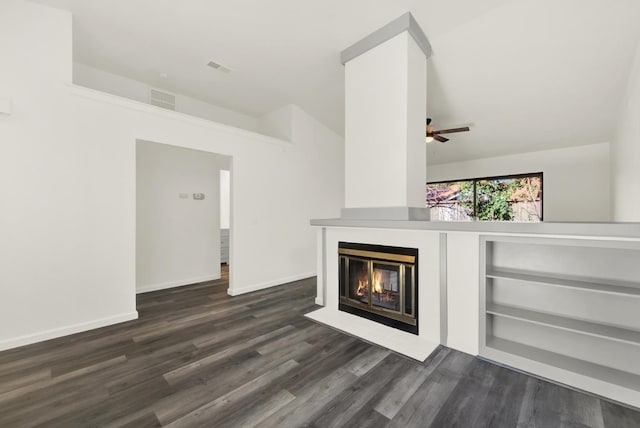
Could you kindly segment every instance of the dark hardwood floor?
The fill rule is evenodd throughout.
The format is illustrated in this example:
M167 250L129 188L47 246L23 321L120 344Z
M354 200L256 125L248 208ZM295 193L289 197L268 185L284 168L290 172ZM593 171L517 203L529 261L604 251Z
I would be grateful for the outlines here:
M139 320L112 326L0 353L0 427L191 427L535 427L640 427L640 412L518 373L446 348L440 348L422 364L307 320L303 314L314 309L315 280L309 279L233 298L226 295L227 277L222 280L138 295Z

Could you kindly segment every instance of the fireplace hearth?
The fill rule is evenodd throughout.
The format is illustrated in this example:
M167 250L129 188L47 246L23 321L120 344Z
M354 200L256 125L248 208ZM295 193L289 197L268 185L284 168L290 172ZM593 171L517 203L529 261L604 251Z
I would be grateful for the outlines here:
M339 242L339 310L363 317L413 334L418 334L418 249L412 248L396 247L346 242Z

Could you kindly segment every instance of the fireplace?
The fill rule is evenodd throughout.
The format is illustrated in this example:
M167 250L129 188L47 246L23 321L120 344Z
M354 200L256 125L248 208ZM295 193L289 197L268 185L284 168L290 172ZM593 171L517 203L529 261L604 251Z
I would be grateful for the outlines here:
M339 242L339 310L363 317L413 334L418 334L418 249L343 242Z

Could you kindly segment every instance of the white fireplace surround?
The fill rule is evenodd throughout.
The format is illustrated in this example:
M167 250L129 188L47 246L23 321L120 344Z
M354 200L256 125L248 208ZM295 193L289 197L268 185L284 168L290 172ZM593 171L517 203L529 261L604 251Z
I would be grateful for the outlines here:
M324 232L324 247L319 254L319 272L321 266L325 266L324 275L320 275L318 292L321 297L324 293L324 308L306 315L312 319L420 361L424 361L438 345L444 341L440 330L446 323L441 323L441 317L447 317L442 309L445 297L440 290L441 282L440 268L441 264L442 244L439 233L430 231L410 231L363 229L331 228ZM406 247L418 249L418 282L419 286L418 303L419 311L418 315L419 335L408 333L358 316L343 312L338 310L339 296L339 270L338 241Z
M502 364L640 408L640 370L637 366L639 339L626 340L627 331L640 331L639 321L634 315L640 302L640 292L619 290L615 285L621 280L628 286L639 289L637 255L640 250L640 229L637 224L457 222L387 221L341 219L323 219L310 222L318 229L318 275L316 303L325 307L309 314L310 318L420 361L424 360L438 344ZM419 337L338 310L339 291L338 276L338 240L419 248ZM487 240L510 242L521 246L519 251L502 251L508 258L493 259L495 254L485 249ZM534 316L529 318L516 308L528 308L557 316L549 319ZM507 272L524 270L529 276L501 274L501 269ZM599 322L604 326L593 333ZM517 307L507 313L504 308ZM569 324L570 319L583 320ZM500 323L492 321L498 315Z
M428 211L424 204L424 186L426 182L426 154L424 121L426 117L427 67L426 62L431 53L429 41L411 14L407 13L371 34L342 52L341 59L345 67L345 207L341 213L343 219L360 220L391 220L399 222L415 220L428 220ZM369 229L351 229L331 228L320 232L319 241L319 303L326 307L306 315L310 318L418 360L424 361L444 339L441 332L441 318L443 305L440 290L440 234L432 232L416 232ZM377 245L418 248L418 316L419 334L415 335L339 310L339 274L338 241Z

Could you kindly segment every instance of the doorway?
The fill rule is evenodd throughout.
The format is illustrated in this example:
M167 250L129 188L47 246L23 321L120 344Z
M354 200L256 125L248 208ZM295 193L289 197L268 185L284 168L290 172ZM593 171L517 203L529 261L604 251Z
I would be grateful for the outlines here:
M228 280L229 262L230 234L231 202L231 181L230 170L220 170L220 253L221 273L223 278L226 274Z
M231 167L231 157L213 153L141 140L136 143L136 292L140 293L220 279L222 275L221 262L221 227L224 220L227 232L230 228L230 209L225 210L226 218L222 219L221 170L229 172ZM225 200L230 203L231 189L229 184Z

